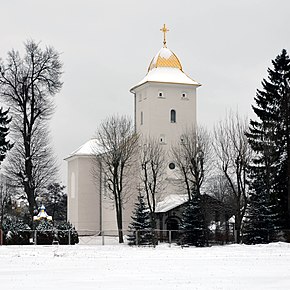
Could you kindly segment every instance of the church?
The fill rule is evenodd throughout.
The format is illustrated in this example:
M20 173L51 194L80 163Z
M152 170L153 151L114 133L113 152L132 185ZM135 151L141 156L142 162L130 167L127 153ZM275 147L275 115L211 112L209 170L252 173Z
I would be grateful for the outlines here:
M202 85L184 73L180 60L167 46L166 34L168 30L165 25L160 29L163 34L163 46L153 58L149 65L147 73L143 79L130 89L134 99L134 122L136 132L143 136L151 136L160 143L166 153L166 178L167 186L162 198L156 206L156 213L158 217L158 228L166 230L177 229L180 221L180 206L187 201L186 196L173 186L176 181L175 164L171 159L169 152L172 144L180 142L181 134L187 128L194 128L197 122L196 117L196 106L197 88ZM93 166L101 166L96 160L94 152L95 140L91 139L74 151L66 158L68 171L68 219L81 234L104 232L108 235L116 233L117 227L113 201L106 197L106 191L100 170L96 174ZM131 221L132 210L136 199L132 197L123 212L123 229L126 230Z

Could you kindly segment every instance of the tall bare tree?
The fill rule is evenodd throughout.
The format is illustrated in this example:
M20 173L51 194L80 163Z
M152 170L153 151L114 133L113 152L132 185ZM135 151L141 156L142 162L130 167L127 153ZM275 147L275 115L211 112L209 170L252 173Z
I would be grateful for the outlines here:
M230 113L225 120L220 122L215 126L214 131L215 140L214 145L218 167L226 178L230 187L234 202L235 219L236 241L239 244L241 237L242 221L246 211L248 200L248 196L247 175L250 161L251 161L252 152L248 143L245 133L247 129L247 123L246 119L242 119L236 114Z
M97 155L101 156L101 160L103 167L103 172L110 197L114 200L119 238L119 243L123 243L123 209L130 193L127 187L127 183L130 178L129 173L135 163L134 156L138 146L138 135L135 134L134 127L130 118L125 116L112 116L103 121L99 126L96 133L97 147L95 150Z
M148 137L147 138L143 137L140 143L140 150L139 155L141 166L141 170L140 174L141 180L141 190L145 192L147 202L151 215L152 227L156 228L155 217L156 204L161 197L162 192L164 188L165 168L165 153L161 144L155 139Z
M194 190L199 196L201 193L201 188L205 179L206 175L209 171L211 166L212 154L210 136L206 129L201 127L186 130L181 136L180 143L175 145L172 149L172 153L174 161L176 165L179 175L183 181L186 191L188 195L188 198L190 201Z
M56 171L56 165L49 145L48 130L47 124L54 110L52 98L56 93L60 91L62 84L60 80L62 64L59 59L59 54L53 47L47 47L42 50L39 45L33 41L27 41L25 44L25 54L22 58L18 52L14 50L8 52L7 63L0 61L0 95L11 109L12 119L12 124L11 128L15 144L13 149L8 157L9 164L7 170L10 176L24 189L29 205L29 209L31 216L37 207L36 198L37 193L46 187L47 183L52 179Z

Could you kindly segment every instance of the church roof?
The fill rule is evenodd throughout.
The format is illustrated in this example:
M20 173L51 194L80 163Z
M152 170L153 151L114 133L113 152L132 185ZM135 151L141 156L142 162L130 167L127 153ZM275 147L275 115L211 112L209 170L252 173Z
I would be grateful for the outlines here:
M155 212L158 213L163 213L173 209L187 202L188 200L188 195L186 194L181 194L183 195L177 194L171 194L167 196L165 196L165 198L157 203Z
M74 151L66 158L64 159L68 159L74 156L91 156L97 154L97 147L98 149L97 140L93 138L91 139L82 145L77 149Z
M162 67L166 67L177 68L181 70L182 70L182 67L180 62L176 55L169 49L166 47L162 47L156 55L152 60L148 68L148 72L151 70L155 68Z
M196 81L192 79L183 72L181 63L178 58L171 50L166 47L162 47L150 63L146 76L136 85L129 90L133 93L135 89L145 83L150 82L164 83L183 84L197 86L201 85Z

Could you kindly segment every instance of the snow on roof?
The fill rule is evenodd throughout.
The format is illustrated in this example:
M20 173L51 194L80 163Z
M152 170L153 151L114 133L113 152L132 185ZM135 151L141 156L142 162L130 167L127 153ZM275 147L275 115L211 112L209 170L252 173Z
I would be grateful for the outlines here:
M94 139L91 139L82 145L77 149L70 154L66 159L75 156L88 156L95 155L98 150L97 149L98 147L97 140L93 138Z
M181 70L182 70L182 66L178 58L171 50L166 47L162 47L160 50L152 60L149 66L148 71L152 70L153 68L162 67L168 67L177 68Z
M40 208L40 210L37 216L34 216L33 219L35 221L43 219L52 220L52 217L47 214L46 209L44 205L43 204Z
M161 201L157 203L155 212L157 213L161 213L166 212L183 204L188 201L188 195L184 194L180 195L181 194L172 194L167 196Z
M167 83L184 84L198 86L200 86L200 84L189 77L182 71L181 70L177 68L167 67L158 67L150 70L147 74L138 84L133 87L132 87L130 91L134 91L134 89L147 82L156 82Z

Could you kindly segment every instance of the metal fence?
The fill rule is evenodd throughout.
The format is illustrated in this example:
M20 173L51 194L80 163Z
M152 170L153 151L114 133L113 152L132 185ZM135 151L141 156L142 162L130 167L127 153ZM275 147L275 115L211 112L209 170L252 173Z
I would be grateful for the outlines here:
M24 245L59 245L71 245L75 244L82 245L115 245L119 244L119 234L118 230L94 231L88 230L78 231L78 236L76 236L76 232L72 230L58 230L26 230L6 232L0 231L0 245L9 245L13 244ZM124 244L128 244L130 239L134 237L136 245L143 245L142 237L147 234L151 234L151 245L156 246L154 245L165 243L170 245L174 244L181 245L183 244L183 237L186 231L176 230L165 230L143 231L130 232L123 229L122 233ZM233 243L235 239L233 232L215 231L208 231L204 233L207 246L208 245Z
M78 237L75 230L60 230L55 229L51 230L27 230L7 231L7 232L0 230L0 245L27 245L32 244L36 245L40 244L44 245L51 244L59 244L70 245L78 243Z

